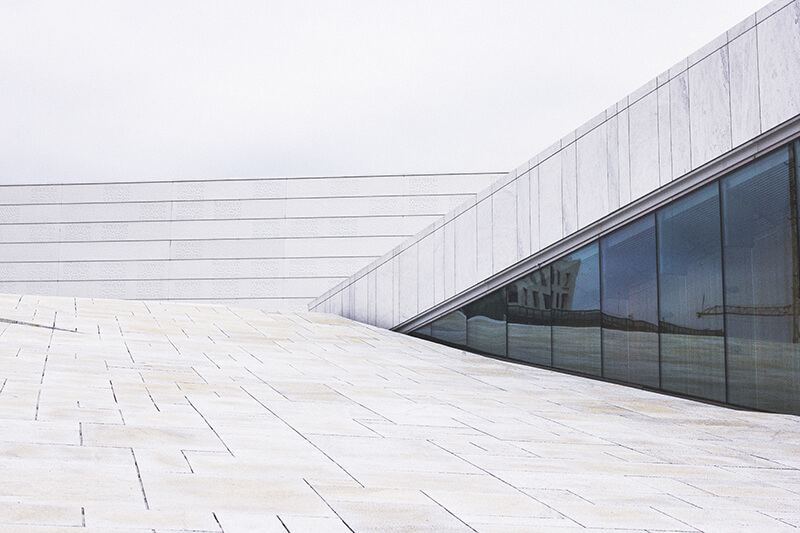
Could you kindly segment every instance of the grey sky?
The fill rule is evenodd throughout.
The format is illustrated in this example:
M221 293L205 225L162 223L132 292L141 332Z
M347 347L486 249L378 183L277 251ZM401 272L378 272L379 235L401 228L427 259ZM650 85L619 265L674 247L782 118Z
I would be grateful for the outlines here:
M13 183L510 170L763 6L767 0L511 0L285 1L22 1L4 0L0 12L0 183Z

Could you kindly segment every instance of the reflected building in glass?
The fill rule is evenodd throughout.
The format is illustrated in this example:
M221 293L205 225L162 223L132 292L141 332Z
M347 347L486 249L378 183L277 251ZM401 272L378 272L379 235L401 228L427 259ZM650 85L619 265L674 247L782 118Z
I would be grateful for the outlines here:
M800 172L800 0L773 0L770 4L509 172L487 189L316 300L311 307L498 358L675 395L749 409L800 414L800 223L798 195ZM375 298L374 309L353 304Z
M483 353L541 366L716 402L757 409L800 414L800 276L797 156L800 142L790 143L635 219L572 252L522 276L417 330L414 334Z

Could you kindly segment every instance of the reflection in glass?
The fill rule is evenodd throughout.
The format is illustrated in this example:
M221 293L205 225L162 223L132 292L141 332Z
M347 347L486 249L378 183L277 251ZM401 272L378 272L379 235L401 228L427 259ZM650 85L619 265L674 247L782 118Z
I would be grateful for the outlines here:
M720 311L723 305L722 282L722 259L718 183L713 183L657 211L661 342L661 387L665 390L718 401L725 401L725 367L724 320Z
M505 288L501 288L465 306L463 310L467 320L467 347L490 354L501 356L506 356L506 303Z
M467 346L466 319L464 313L460 310L456 310L438 319L431 323L431 337L446 343L462 346Z
M553 357L553 367L594 375L601 375L601 335L599 265L598 244L595 242L555 262L550 266Z
M658 351L659 347L657 319L658 312L657 271L654 215L649 215L626 226L601 239L602 277L603 377L654 387L659 387Z
M724 239L725 299L728 364L728 401L735 404L776 411L800 411L800 353L798 341L798 303L794 295L798 281L798 259L795 241L796 222L790 200L796 192L796 183L791 183L787 148L758 160L721 180Z
M530 274L508 285L508 357L515 359L548 366L552 364L551 349L551 326L550 307L551 297L550 268L546 267Z

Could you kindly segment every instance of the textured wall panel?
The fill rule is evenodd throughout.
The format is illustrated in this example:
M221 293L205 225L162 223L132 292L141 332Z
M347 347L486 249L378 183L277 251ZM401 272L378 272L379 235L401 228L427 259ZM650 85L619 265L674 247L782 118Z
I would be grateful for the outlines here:
M517 262L519 258L518 251L517 212L517 188L516 183L512 183L500 189L491 197L492 207L492 243L493 271L501 270Z
M561 156L556 156L547 159L539 165L539 192L538 213L540 240L540 247L544 248L556 242L563 237L562 206Z
M758 66L757 39L755 32L750 31L743 34L730 43L729 50L731 105L731 129L732 145L737 146L759 134L761 130L759 110Z
M762 21L757 27L761 124L763 132L800 113L800 0L796 1Z
M656 189L660 183L659 173L660 169L659 163L658 106L657 94L653 92L631 105L629 111L629 127L631 202Z
M455 283L453 295L445 282L445 295L434 291L434 305L459 294L504 271L511 261L511 249L518 259L530 254L534 257L558 241L594 224L610 213L628 207L740 145L753 143L757 136L786 121L800 117L800 1L777 0L627 96L504 177L475 200L444 217L445 253L433 258L442 262L446 277L452 270ZM389 261L399 269L397 256L430 233L431 228L400 244ZM352 282L351 278L318 297L312 307L343 291ZM506 214L512 203L506 192L512 191L516 198L513 221ZM394 324L403 323L406 312Z
M690 118L692 163L695 169L731 149L731 112L728 51L727 47L710 55L689 69Z
M478 281L477 268L477 206L474 206L455 218L454 222L455 228L455 288L457 293L471 286Z
M244 305L268 304L269 309L299 308L466 200L474 200L478 191L490 185L501 174L450 174L446 175L294 178L8 186L0 186L0 281L70 296L218 301L237 301ZM364 312L360 287L346 303L351 311ZM379 309L368 307L364 319L377 320ZM373 296L377 290L377 275L366 286Z
M603 124L589 132L577 141L577 201L578 227L583 227L604 216L608 213L608 198L609 192L607 150L607 126Z

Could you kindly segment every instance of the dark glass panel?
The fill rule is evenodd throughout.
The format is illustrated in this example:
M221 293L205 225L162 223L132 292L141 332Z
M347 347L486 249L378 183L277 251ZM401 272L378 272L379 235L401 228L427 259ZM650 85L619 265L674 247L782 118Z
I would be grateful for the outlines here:
M661 343L661 388L670 391L725 402L725 367L724 322L722 313L723 297L721 239L718 184L713 183L657 211Z
M428 338L432 337L431 332L431 328L430 324L423 326L413 331L412 334L416 336Z
M598 244L595 242L550 265L551 299L553 367L594 375L601 375L601 335L599 267Z
M476 301L466 305L463 309L467 322L467 347L490 354L502 356L506 356L506 291L504 287L483 297Z
M438 319L431 323L431 336L435 339L454 345L463 346L467 346L466 319L464 313L460 310L456 310Z
M551 346L550 294L551 288L549 273L550 269L548 267L532 273L509 285L508 302L508 357L515 359L548 366L552 365Z
M768 410L800 413L800 351L798 341L798 302L794 295L798 280L798 256L794 239L796 228L793 210L790 203L796 184L791 182L787 149L782 149L752 163L722 180L722 217L724 233L725 304L728 364L728 399L730 403Z
M625 226L605 237L600 242L602 265L602 323L603 375L612 379L654 387L659 387L658 342L658 305L655 227L654 215L650 215Z

